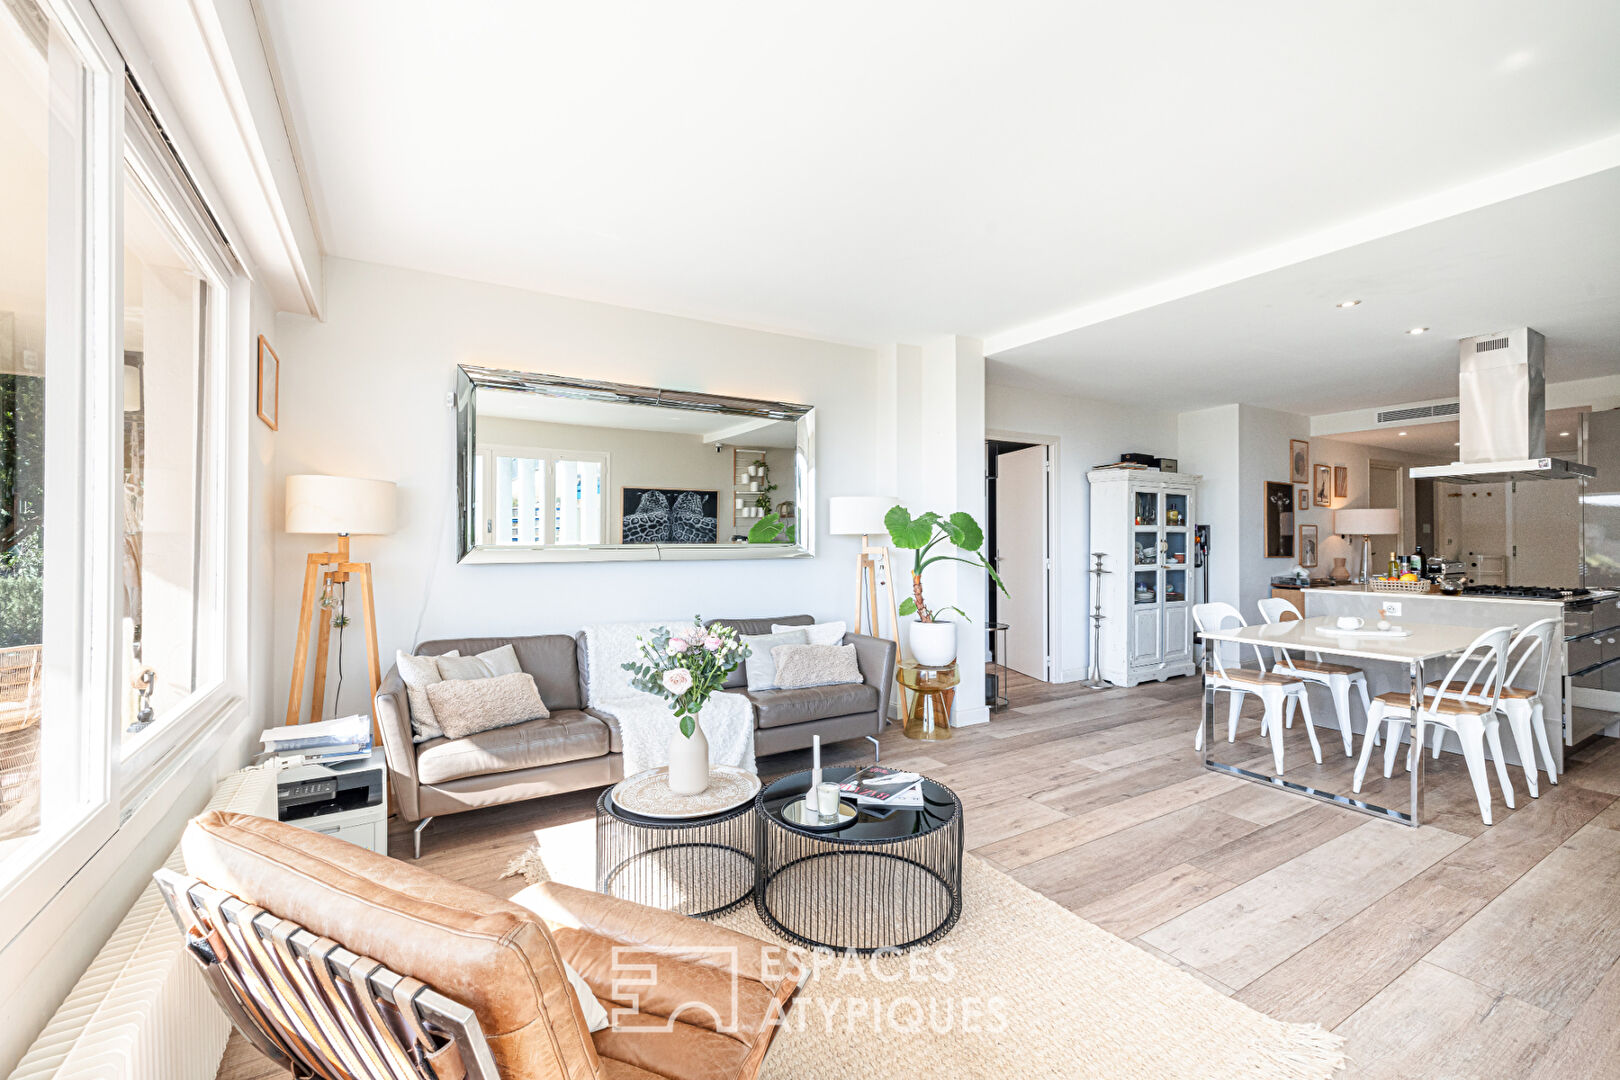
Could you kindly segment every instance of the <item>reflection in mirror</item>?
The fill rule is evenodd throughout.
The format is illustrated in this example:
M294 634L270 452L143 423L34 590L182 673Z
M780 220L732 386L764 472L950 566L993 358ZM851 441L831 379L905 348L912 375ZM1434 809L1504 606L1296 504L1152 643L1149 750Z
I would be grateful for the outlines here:
M463 367L458 404L463 516L462 557L478 561L523 561L748 557L809 554L809 544L799 542L811 466L811 410L801 406L699 395Z

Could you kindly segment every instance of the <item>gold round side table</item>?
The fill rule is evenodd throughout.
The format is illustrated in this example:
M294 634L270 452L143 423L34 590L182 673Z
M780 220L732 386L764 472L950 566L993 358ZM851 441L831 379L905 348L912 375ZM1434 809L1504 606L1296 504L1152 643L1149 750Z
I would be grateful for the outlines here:
M957 666L955 662L942 667L932 667L903 662L899 667L898 678L902 691L904 720L903 733L907 738L923 740L942 740L952 738L948 722L959 678Z

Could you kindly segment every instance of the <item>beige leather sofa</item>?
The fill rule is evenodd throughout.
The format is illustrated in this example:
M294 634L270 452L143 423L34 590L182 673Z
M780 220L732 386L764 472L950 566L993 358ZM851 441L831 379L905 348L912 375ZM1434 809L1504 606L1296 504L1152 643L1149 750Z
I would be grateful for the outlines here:
M382 734L398 813L407 821L417 821L417 849L423 827L435 816L615 783L623 777L621 747L614 720L590 709L584 694L584 636L542 635L525 637L444 639L422 642L413 649L417 655L439 655L455 649L468 656L511 643L523 670L533 676L550 717L453 740L441 738L413 744L405 688L396 667L389 670L375 699L375 715ZM887 716L895 672L896 645L886 640L848 633L843 642L854 645L864 681L859 684L749 693L741 667L725 686L749 697L755 707L756 757L808 747L814 734L829 742L878 734ZM769 633L771 623L805 625L815 621L808 615L761 619L715 620L746 634Z

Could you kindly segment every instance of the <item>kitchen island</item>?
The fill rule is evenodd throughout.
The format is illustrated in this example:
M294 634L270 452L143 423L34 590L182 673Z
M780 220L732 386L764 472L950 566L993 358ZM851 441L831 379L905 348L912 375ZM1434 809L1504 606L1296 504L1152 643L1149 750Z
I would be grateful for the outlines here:
M1397 623L1404 621L1476 628L1481 631L1500 626L1513 626L1516 630L1546 618L1564 619L1565 606L1561 601L1485 596L1375 592L1363 586L1302 589L1305 617L1357 616L1372 624L1384 616ZM1555 648L1542 696L1548 739L1560 775L1564 770L1563 753L1571 738L1564 729L1566 717L1563 696L1565 655L1562 647ZM1397 664L1368 663L1365 667L1371 695L1407 688L1406 668ZM1515 684L1533 688L1540 668L1531 662ZM1506 758L1515 764L1521 764L1514 741L1508 737L1503 744ZM1444 750L1461 752L1454 735L1446 734ZM1365 729L1364 715L1351 722L1358 734ZM1425 673L1430 680L1444 676L1441 669ZM1554 639L1561 643L1563 634L1561 629Z

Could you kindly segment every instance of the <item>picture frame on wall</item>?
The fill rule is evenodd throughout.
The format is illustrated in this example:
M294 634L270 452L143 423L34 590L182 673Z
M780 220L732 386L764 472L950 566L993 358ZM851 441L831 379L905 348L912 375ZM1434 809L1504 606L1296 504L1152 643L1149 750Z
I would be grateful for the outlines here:
M1314 467L1314 491L1313 502L1316 507L1330 507L1332 503L1332 474L1330 466L1319 464Z
M1309 443L1305 440L1290 440L1290 482L1297 484L1308 484L1310 480Z
M1333 468L1334 497L1341 499L1348 498L1348 466L1336 465Z
M1298 528L1298 540L1299 566L1308 569L1318 567L1318 526L1314 524L1301 524Z
M1310 489L1306 487L1300 487L1297 491L1297 509L1301 511L1309 510L1310 506Z
M279 420L279 359L263 335L258 335L258 341L256 406L258 418L272 430L278 430Z
M1294 488L1293 483L1265 481L1265 508L1264 513L1265 545L1264 558L1293 558L1295 545L1294 521L1296 516Z

